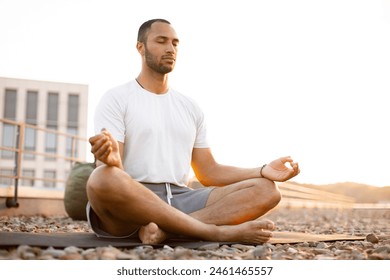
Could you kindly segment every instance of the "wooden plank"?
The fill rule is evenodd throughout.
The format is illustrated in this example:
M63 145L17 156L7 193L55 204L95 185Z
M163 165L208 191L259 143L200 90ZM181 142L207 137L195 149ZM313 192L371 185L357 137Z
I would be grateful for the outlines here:
M333 202L329 201L313 200L294 198L282 198L282 199L278 206L276 207L296 207L317 208L352 208L354 204L352 203L335 202L334 200Z
M63 199L64 197L64 190L48 189L39 188L27 187L19 186L18 189L18 198L35 198L56 199ZM9 186L7 187L0 187L0 198L14 197L14 186Z
M63 199L56 199L50 198L52 199L40 198L22 198L18 199L19 207L16 208L12 207L10 208L6 207L6 198L0 198L0 216L21 216L19 215L28 216L42 215L45 216L68 216L66 212Z
M351 203L355 200L351 197L346 196L320 190L318 190L301 186L289 183L283 182L285 183L278 183L279 187L282 191L285 189L294 191L298 193L308 193L316 195L322 198L322 199L331 200L335 200L347 202Z

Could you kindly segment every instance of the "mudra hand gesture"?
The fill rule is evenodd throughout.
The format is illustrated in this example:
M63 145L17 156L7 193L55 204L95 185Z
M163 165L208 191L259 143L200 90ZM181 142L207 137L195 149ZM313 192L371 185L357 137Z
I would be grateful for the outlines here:
M122 168L122 162L119 150L118 142L114 138L106 129L102 129L101 134L98 134L90 138L89 141L91 145L91 151L94 155L96 160L100 161L108 166L114 166Z
M298 163L294 162L292 158L290 156L286 157L283 157L275 160L271 162L265 166L264 167L261 172L262 176L269 179L274 181L283 182L288 180L294 177L300 173L299 167ZM288 164L289 166L286 165Z

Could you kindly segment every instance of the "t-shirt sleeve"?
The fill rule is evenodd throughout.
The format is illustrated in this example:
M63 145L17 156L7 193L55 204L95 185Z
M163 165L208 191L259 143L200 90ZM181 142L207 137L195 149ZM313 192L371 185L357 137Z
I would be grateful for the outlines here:
M96 134L99 134L103 128L107 129L114 137L117 141L124 142L125 136L124 113L124 104L120 102L118 95L112 90L105 93L99 102L95 112L94 119L94 130Z
M194 148L209 148L209 144L207 136L207 128L204 114L198 106L197 108L197 131L194 146Z

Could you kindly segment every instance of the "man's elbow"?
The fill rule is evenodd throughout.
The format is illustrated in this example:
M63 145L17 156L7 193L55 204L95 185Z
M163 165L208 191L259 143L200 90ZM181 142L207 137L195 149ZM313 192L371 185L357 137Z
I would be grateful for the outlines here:
M210 180L209 180L205 178L198 178L199 181L201 185L205 187L209 187L213 185Z
M218 187L222 186L227 185L227 183L217 179L219 177L213 177L207 176L205 177L198 177L198 181L205 187L209 187L211 186Z

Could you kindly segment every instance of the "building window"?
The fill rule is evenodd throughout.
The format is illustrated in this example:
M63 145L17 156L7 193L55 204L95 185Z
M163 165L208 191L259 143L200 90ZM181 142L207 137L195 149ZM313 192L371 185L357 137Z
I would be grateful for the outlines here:
M45 137L46 144L45 151L47 154L51 154L55 155L57 152L57 134L55 133L50 132L46 132ZM51 157L46 157L46 160L53 161L55 160L55 157L53 156ZM49 129L53 130L57 129L54 127L48 127Z
M33 187L35 182L35 170L31 169L23 169L22 172L22 177L26 177L22 179L22 186L29 186Z
M34 91L27 91L26 111L26 123L34 125L37 125L37 119L38 99L38 92Z
M5 169L0 169L0 186L11 186L13 183L13 179L9 177L14 176L14 170L12 169L6 168L8 169L3 168Z
M78 125L79 115L79 95L74 94L70 94L68 98L68 126L75 127L79 126Z
M44 181L44 187L53 188L55 188L56 184L56 182L54 181L56 178L56 171L54 170L44 170L44 178L46 179L50 179Z
M14 149L16 148L17 128L15 125L7 124L3 124L2 147L7 148ZM13 151L5 150L1 150L1 157L4 159L14 159L15 157L15 152Z
M49 92L48 96L47 111L47 123L46 127L51 130L57 130L58 128L58 113L59 97L58 93ZM46 135L46 139L45 152L51 154L56 154L57 152L57 134L49 132L47 132ZM46 157L46 160L55 160L55 157Z
M67 125L67 133L73 135L78 135L79 110L79 95L75 94L71 94L68 96ZM77 157L78 155L77 144L77 140L74 141L72 137L67 137L66 144L66 156L69 157Z
M47 127L57 127L58 125L58 112L59 98L59 94L57 93L49 92L48 96L47 109Z
M4 115L3 114L4 119L12 120L15 121L16 119L17 92L15 89L5 89L4 101L4 105L3 109ZM17 129L16 125L4 123L2 130L3 130L2 134L1 145L6 148L15 148L16 142ZM15 152L6 150L1 150L1 157L5 159L10 159L15 157Z
M72 157L77 158L78 154L78 139L73 138L68 136L66 140L66 156L68 157ZM78 132L77 128L73 128L69 127L67 129L67 134L73 135L77 136Z
M7 89L5 90L4 105L4 118L7 119L16 121L16 111L17 95L17 91L14 89Z
M37 119L38 97L38 92L34 91L27 91L26 114L26 123L29 124L33 125L37 125ZM35 159L35 155L28 152L35 152L36 150L36 135L37 133L35 129L27 127L25 130L25 138L24 147L25 151L24 155L24 159L28 159L31 160Z
M35 152L36 150L36 130L33 128L26 127L25 130L24 151L25 149L24 155L24 159L31 160L35 159L35 154L28 152Z

